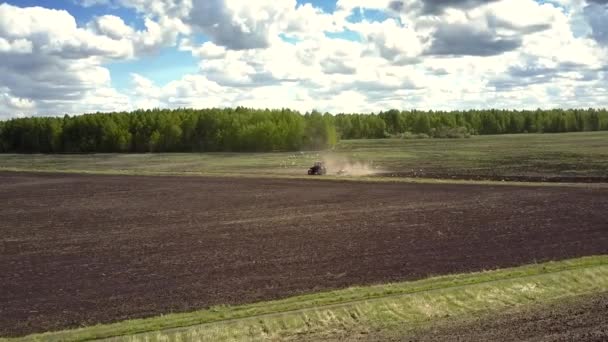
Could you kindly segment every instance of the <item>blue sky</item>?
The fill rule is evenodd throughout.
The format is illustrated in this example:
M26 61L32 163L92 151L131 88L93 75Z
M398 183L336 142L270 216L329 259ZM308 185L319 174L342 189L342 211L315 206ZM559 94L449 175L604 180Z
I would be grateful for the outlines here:
M607 105L608 5L599 0L375 0L313 0L262 0L252 1L220 0L65 0L56 1L10 0L0 4L0 118L28 115L55 115L142 108L187 106L196 108L218 106L287 107L304 111L314 108L334 112L364 112L387 108L455 109L474 108L600 107Z
M142 59L127 61L122 61L108 64L107 66L111 73L113 85L118 89L123 90L129 87L130 73L136 72L152 80L159 85L163 85L184 75L195 72L198 67L198 62L190 53L177 50L173 48L165 48ZM385 12L373 9L357 9L347 18L352 22L360 22L364 20L373 21L384 21L387 17ZM86 23L96 16L103 15L106 6L98 6L84 7L71 5L76 8L76 17L79 18L79 23ZM142 29L144 24L140 16L133 10L117 7L110 13L121 17L132 26ZM332 38L359 41L361 36L356 32L346 29L338 32L327 32L326 36ZM335 11L336 1L319 0L310 2L299 0L300 5L308 3L329 13ZM195 36L197 43L201 44L209 40L201 34ZM293 42L298 40L285 36L281 36L284 41ZM69 4L70 0L65 2Z
M198 68L198 61L188 52L180 51L173 48L163 48L145 57L146 58L124 61L116 61L105 64L110 72L112 79L112 84L116 89L124 91L129 88L132 73L137 73L148 78L157 84L164 85L187 74L196 72Z
M133 9L117 6L96 5L88 6L83 6L81 1L73 0L55 0L51 1L29 0L11 0L9 1L5 1L6 3L21 7L33 7L38 6L51 9L66 10L76 19L79 25L85 25L95 17L98 16L110 14L118 16L131 25L138 28L142 28L143 22Z
M172 48L163 48L142 58L104 63L110 72L112 79L112 85L119 90L126 90L129 86L132 72L144 75L161 84L165 84L187 73L197 71L197 61L188 53ZM98 5L84 6L76 0L58 0L54 1L26 0L13 0L6 3L21 7L41 6L47 8L68 11L76 20L79 26L84 26L96 17L107 15L114 15L122 18L124 22L136 29L144 29L144 22L142 18L142 14L138 14L134 9L117 6Z
M125 90L130 86L131 73L138 73L152 80L157 84L164 85L187 74L196 72L199 62L189 53L170 47L161 49L142 58L124 61L115 61L105 64L111 74L113 86L119 90ZM133 9L120 6L99 4L95 5L82 5L82 1L72 0L43 1L37 0L13 0L6 3L21 7L27 7L40 6L52 9L65 10L72 14L80 26L84 26L96 17L104 15L114 15L123 19L128 25L140 30L145 28L143 18L144 14L138 13ZM349 19L355 22L363 20L363 16L369 20L378 20L387 16L380 11L362 9L354 12ZM299 5L308 3L329 13L334 12L337 2L325 0L306 1L298 0ZM358 34L349 30L341 32L333 32L327 33L328 37L352 40L359 40ZM197 42L201 44L208 40L205 36L198 34L195 38ZM286 36L285 41L291 41Z

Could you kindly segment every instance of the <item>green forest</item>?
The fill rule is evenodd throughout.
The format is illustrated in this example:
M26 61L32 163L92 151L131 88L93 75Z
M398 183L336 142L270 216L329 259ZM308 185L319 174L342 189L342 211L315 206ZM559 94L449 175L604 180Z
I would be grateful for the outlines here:
M374 114L323 114L315 111L304 114L287 109L275 110L263 110L239 107L224 109L210 109L140 110L131 112L86 114L77 116L18 118L0 122L0 153L61 153L124 152L132 153L155 152L246 152L316 150L330 148L340 139L356 139L402 137L409 135L440 138L476 135L528 133L552 133L608 130L608 113L605 109L516 111L512 110L477 110L444 112L438 111L405 111L391 110Z

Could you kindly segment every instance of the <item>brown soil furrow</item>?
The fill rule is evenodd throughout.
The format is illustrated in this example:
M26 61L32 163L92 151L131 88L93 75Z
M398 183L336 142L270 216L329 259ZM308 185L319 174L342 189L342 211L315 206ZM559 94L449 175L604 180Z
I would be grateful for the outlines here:
M416 279L439 274L465 272L582 256L608 253L608 189L578 187L490 186L470 185L337 182L306 180L181 177L102 176L69 174L26 174L5 172L0 175L0 335L16 336L31 333L204 308L214 305L245 303L346 286Z

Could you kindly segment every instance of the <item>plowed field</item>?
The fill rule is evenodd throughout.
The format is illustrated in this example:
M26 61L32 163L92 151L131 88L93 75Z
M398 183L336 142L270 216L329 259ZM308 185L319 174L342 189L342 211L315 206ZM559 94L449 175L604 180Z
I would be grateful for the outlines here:
M423 278L432 275L473 271L588 255L608 253L608 188L507 186L344 182L324 181L186 177L154 177L0 173L0 336L13 336L178 311L188 311L220 304L245 303L346 286Z

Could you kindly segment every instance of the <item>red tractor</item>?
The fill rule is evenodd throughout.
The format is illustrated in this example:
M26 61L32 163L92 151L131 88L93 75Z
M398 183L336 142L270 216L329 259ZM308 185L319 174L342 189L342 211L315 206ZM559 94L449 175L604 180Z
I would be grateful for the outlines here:
M325 175L327 172L327 170L323 162L315 162L315 164L311 167L310 167L308 171L308 175Z

